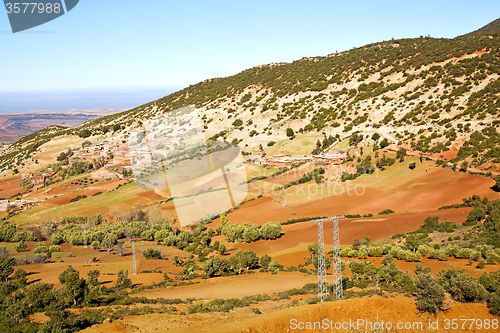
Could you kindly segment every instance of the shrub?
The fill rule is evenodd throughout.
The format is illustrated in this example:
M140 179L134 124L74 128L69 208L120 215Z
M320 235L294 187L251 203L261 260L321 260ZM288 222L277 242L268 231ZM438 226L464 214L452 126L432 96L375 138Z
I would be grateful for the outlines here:
M55 245L57 245L61 244L64 240L64 236L62 232L58 231L57 231L53 233L52 234L50 237L50 242Z
M378 213L378 215L386 215L395 213L396 212L390 209L386 209Z
M454 299L461 302L481 302L487 299L488 294L484 287L470 276L456 271L452 269L444 269L438 273L437 280Z
M27 246L24 240L22 240L18 242L15 247L15 251L20 252L26 251L27 250Z
M92 135L92 132L90 130L86 129L83 129L79 131L78 135L82 138L86 138Z
M498 290L490 294L489 299L487 304L490 312L491 313L498 316L499 314L500 316L500 290Z
M124 271L125 270L120 270L118 273L116 283L115 281L115 286L118 288L130 288L134 285L132 285L132 281L128 278L128 270Z
M485 218L486 214L486 213L483 209L479 207L474 207L469 213L467 217L467 221L471 222L474 221L479 221Z
M269 255L265 254L260 258L260 266L261 264L262 268L267 269L271 261L271 257Z
M147 250L143 252L143 256L147 259L160 259L161 257L161 250L150 248L147 249Z
M61 250L60 246L58 245L52 245L52 247L51 245L49 249L50 251L51 252L60 252Z
M270 261L268 268L271 273L276 274L279 270L283 268L276 260L271 260L273 261Z
M292 128L287 128L286 131L286 135L289 137L293 137L295 134Z
M39 243L37 244L36 244L33 250L34 253L44 253L48 252L48 250L47 246L43 243Z
M415 285L417 289L417 299L416 301L417 307L420 311L434 313L442 307L445 299L445 291L443 287L439 284L435 280L430 273L426 274L420 274L415 276L414 279Z
M282 228L281 224L276 222L267 222L266 224L262 225L259 229L260 238L273 240L278 238L281 236L281 232Z
M91 248L95 250L98 250L99 249L101 244L100 243L98 240L94 240L91 244Z

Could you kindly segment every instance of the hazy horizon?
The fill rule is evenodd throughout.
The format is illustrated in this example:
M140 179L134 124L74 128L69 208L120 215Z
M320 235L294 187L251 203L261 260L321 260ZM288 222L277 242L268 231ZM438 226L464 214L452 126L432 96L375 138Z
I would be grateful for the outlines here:
M41 92L32 91L30 92L26 91L0 92L0 113L42 111L57 111L103 109L118 109L133 108L138 106L161 98L179 90L174 88L166 89L159 89L135 90L131 88L116 88L91 91L62 91L58 90Z

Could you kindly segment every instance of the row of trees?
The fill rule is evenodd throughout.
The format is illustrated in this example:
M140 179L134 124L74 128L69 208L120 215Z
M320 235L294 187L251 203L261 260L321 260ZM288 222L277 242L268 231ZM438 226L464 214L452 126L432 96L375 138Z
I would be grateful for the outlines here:
M225 275L240 274L244 269L249 270L261 268L264 271L269 271L275 274L283 267L279 263L266 254L260 258L252 251L245 251L239 250L233 255L227 259L214 258L206 260L203 264L202 268L206 277L209 277Z
M416 235L412 234L407 237L404 246L400 246L391 244L386 244L382 246L370 245L361 245L358 250L350 246L341 249L339 256L353 258L366 259L369 257L380 257L384 255L389 255L393 258L410 262L420 262L422 257L427 256L431 259L448 260L449 256L461 259L469 259L478 261L484 258L488 264L500 263L500 249L485 244L477 245L473 248L467 247L463 247L457 244L448 244L443 251L433 248L426 244L421 243Z
M221 228L219 227L215 230L221 233L225 236L227 241L232 242L241 242L243 241L249 243L260 239L273 240L281 237L282 227L280 223L274 222L268 222L260 227L257 225L246 222L241 225L235 224L231 224L228 220L225 224L221 224Z

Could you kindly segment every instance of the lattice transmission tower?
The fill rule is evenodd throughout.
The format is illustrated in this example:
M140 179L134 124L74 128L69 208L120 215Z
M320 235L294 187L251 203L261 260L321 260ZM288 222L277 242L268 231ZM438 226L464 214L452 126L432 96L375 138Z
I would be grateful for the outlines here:
M84 242L84 248L87 248L87 243L86 232L86 228L87 227L83 226L83 230Z
M322 302L328 294L327 290L326 267L324 241L324 233L323 222L326 221L333 220L333 260L332 264L333 270L333 294L336 299L343 299L342 282L341 263L339 254L340 250L338 219L340 218L344 218L344 216L336 216L332 217L310 221L317 223L318 227L318 297Z
M135 243L135 239L133 239L132 242L133 261L133 264L132 275L137 275L137 269L136 258Z
M317 220L311 221L317 223L318 229L318 297L322 302L327 295L327 289L326 268L324 248L324 240L323 223L324 219Z
M136 249L135 244L136 240L140 237L133 235L128 235L127 237L129 241L132 245L132 275L137 275L137 270L136 253ZM142 249L142 245L139 250L139 253Z
M333 274L333 295L335 299L343 299L342 278L342 274L340 254L339 228L338 223L338 218L344 218L344 216L334 216L333 219L333 257L332 262Z

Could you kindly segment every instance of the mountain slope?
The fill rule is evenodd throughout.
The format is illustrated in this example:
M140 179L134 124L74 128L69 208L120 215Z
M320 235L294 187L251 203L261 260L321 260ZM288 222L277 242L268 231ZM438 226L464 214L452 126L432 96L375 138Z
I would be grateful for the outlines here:
M484 33L499 32L500 30L500 18L488 24L481 28L470 33L464 35L459 37L472 36Z
M261 145L266 147L269 142L287 138L286 129L290 127L296 132L316 136L320 139L330 135L337 138L357 132L377 132L392 141L398 141L409 148L425 153L441 153L453 147L459 150L459 160L474 155L473 163L478 165L493 160L499 162L500 155L495 126L499 126L498 113L500 106L500 35L480 35L451 39L418 38L386 41L323 57L305 58L289 63L270 64L252 68L230 77L206 80L160 99L131 110L91 121L73 129L47 131L15 144L7 151L21 160L27 156L20 151L32 150L45 135L75 135L82 129L88 129L93 134L112 138L118 142L126 140L129 129L154 116L187 105L194 105L198 108L208 138L239 142L248 149L254 149ZM11 159L1 157L0 169L4 170L15 163Z

